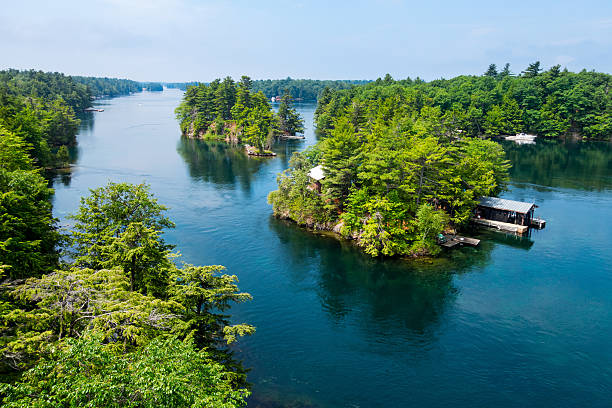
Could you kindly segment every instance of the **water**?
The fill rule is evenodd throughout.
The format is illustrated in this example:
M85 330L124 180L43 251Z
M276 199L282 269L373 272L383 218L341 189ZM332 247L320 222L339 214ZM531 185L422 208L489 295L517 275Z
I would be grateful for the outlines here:
M570 407L581 406L608 407L612 396L612 238L612 150L609 143L578 144L540 143L534 147L505 144L514 165L508 198L534 201L540 206L535 213L547 220L547 228L522 239L493 232L482 232L480 247L454 250L433 263L370 259L348 243L304 231L292 224L274 219L265 197L275 186L276 174L286 168L291 153L317 142L311 127L315 105L299 105L307 123L306 140L282 142L275 147L277 158L248 159L240 149L222 144L181 139L173 113L182 95L178 90L142 94L100 102L105 111L84 121L79 140L77 165L72 175L57 179L54 212L62 221L78 207L79 197L110 180L149 183L158 199L170 207L169 215L177 225L166 237L181 250L185 262L197 264L222 264L239 277L241 289L252 294L254 301L233 308L234 322L249 322L257 327L257 334L240 342L239 353L249 368L254 393L250 407L377 407L423 406Z

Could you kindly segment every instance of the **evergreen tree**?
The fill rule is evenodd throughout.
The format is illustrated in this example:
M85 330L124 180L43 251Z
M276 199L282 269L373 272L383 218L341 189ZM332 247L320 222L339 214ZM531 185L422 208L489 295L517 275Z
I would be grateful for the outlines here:
M77 213L71 217L76 221L71 237L74 248L73 256L77 265L95 269L121 267L129 278L131 290L158 295L163 293L170 264L167 258L172 246L165 243L160 234L164 228L173 228L174 224L163 214L166 210L165 206L158 204L156 199L149 193L149 186L145 184L135 185L111 182L106 186L91 190L90 196L81 199L81 204Z
M529 65L526 70L522 72L523 76L527 78L531 78L535 77L539 74L541 70L540 65L540 61L536 61L536 62L529 64Z
M304 130L303 120L297 111L292 106L292 98L287 91L282 97L278 112L277 114L279 131L286 135L294 135L298 133L302 133Z
M498 75L496 64L490 64L487 70L484 75L486 76L493 77L497 77Z

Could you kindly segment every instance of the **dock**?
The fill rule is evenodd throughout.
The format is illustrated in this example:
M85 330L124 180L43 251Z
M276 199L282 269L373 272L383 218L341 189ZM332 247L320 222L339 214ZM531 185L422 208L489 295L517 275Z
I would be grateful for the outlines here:
M525 234L528 230L528 226L509 223L505 222L497 221L481 218L472 218L472 221L477 224L485 226L503 231L515 233L521 235Z
M457 245L461 245L465 244L473 246L477 246L481 241L478 239L448 234L450 235L443 235L444 240L440 242L440 245L444 247L451 248Z
M305 139L305 136L301 135L280 135L279 138L285 140L300 140Z
M544 229L546 225L546 221L540 218L532 218L530 221L530 226L539 229Z

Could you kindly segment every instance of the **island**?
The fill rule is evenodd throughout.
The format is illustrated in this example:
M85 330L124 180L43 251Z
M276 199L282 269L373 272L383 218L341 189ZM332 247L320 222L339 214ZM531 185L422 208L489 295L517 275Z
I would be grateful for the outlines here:
M261 91L256 93L252 92L252 80L247 76L243 76L237 84L230 76L222 80L217 79L209 84L200 84L188 87L183 100L175 111L182 133L185 137L209 140L223 140L229 143L247 143L246 150L249 155L260 156L271 156L275 155L270 149L274 139L280 137L291 137L298 133L303 131L303 120L291 105L292 98L287 92L282 98L278 114L275 114L267 98Z

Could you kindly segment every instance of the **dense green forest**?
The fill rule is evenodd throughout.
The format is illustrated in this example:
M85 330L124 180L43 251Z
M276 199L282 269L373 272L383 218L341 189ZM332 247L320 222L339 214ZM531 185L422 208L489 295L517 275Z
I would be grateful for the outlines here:
M281 97L286 94L290 95L294 101L305 101L312 102L316 101L321 93L325 88L336 89L348 89L355 85L365 84L371 81L367 80L324 80L302 79L293 79L289 77L285 79L273 80L252 80L251 85L251 91L256 93L260 91L269 99L273 97ZM185 83L164 83L169 88L175 88L185 90L189 87L209 83L197 82L189 82Z
M258 148L261 153L270 146L274 136L287 135L303 132L303 120L291 105L292 99L289 93L283 96L278 115L274 113L266 97L261 91L256 93L252 91L253 81L244 75L238 83L228 76L224 80L217 79L209 84L201 84L188 88L181 104L175 111L183 134L189 138L219 139L235 143L246 142Z
M395 81L388 75L369 84L345 90L326 89L320 97L316 115L317 130L327 135L334 126L334 121L348 110L354 117L354 121L364 120L370 123L377 114L390 115L400 107L411 115L417 115L425 108L433 108L442 121L469 136L493 136L525 132L547 137L571 135L595 139L609 139L612 135L612 95L609 91L612 84L612 75L602 73L582 71L578 73L567 72L557 65L543 72L539 62L532 63L519 75L512 75L508 64L500 71L493 63L482 76L461 76L448 80L441 79L428 82L410 79Z
M192 86L196 86L199 85L199 82L177 82L173 83L164 83L165 86L170 89L179 89L185 91L186 91L188 87Z
M4 407L67 407L71 406L110 407L243 407L249 393L245 371L235 359L229 346L241 336L251 334L255 328L246 324L231 324L227 311L232 304L249 300L251 296L238 290L236 277L225 274L222 265L198 266L181 264L173 246L164 241L164 230L175 227L146 184L111 183L91 191L81 202L68 231L60 233L51 210L51 190L41 172L41 161L31 141L46 143L44 128L47 113L40 108L57 103L72 114L74 108L64 102L62 94L71 89L86 93L86 87L60 74L8 72L2 83L2 113L0 125L0 341L0 402Z
M59 73L47 73L36 71L0 70L0 130L3 134L10 134L24 143L24 149L37 167L50 167L65 166L69 160L67 147L75 144L80 121L75 114L91 105L91 94L87 86L76 82L70 77Z
M253 81L252 89L255 93L261 91L268 98L282 96L287 92L294 100L301 101L316 101L325 88L341 90L344 89L349 89L354 85L358 85L370 82L366 80L324 80L302 79L293 79L289 77L285 79L275 80L257 80Z
M278 177L279 189L270 193L268 199L278 217L291 219L302 225L317 229L332 230L356 241L370 256L393 255L415 256L439 253L436 238L443 230L463 226L468 222L479 197L499 194L505 186L509 166L502 148L496 142L474 138L457 138L450 135L448 130L439 125L439 117L429 111L413 117L400 109L392 113L380 111L372 122L363 122L355 126L350 112L337 119L330 135L312 148L302 153L294 153L288 169ZM318 186L308 174L316 165L322 166L324 177Z
M122 95L129 95L130 93L141 92L143 87L141 83L132 80L112 78L105 78L76 76L72 76L72 79L76 82L84 85L88 87L92 97L114 97Z

